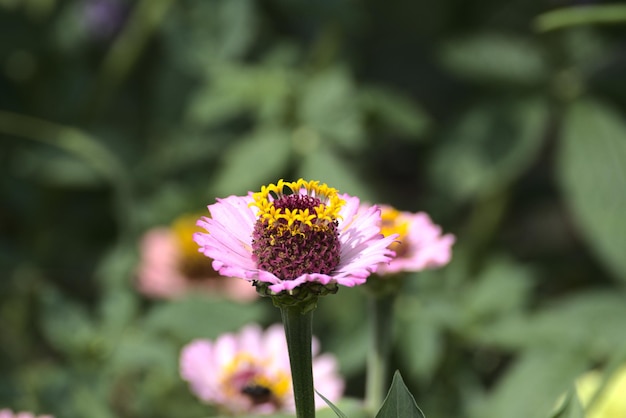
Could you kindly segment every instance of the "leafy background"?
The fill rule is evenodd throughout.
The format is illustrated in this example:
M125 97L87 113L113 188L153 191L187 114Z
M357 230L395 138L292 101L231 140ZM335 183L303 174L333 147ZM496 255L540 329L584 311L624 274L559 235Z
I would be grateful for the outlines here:
M253 321L266 325L280 320L268 300L242 305L215 298L189 297L170 302L147 300L132 287L140 236L150 227L167 224L182 213L200 211L217 196L244 193L281 178L316 178L369 201L389 203L403 210L425 211L457 239L452 263L443 269L414 275L396 304L397 330L392 360L423 411L430 417L546 417L577 375L589 367L614 367L625 356L626 212L626 31L623 23L602 26L603 16L624 13L622 6L564 0L542 1L441 0L437 2L320 0L316 2L273 0L0 0L0 186L2 190L0 224L0 406L51 413L58 418L203 417L213 411L195 400L177 374L179 348L196 336L213 337ZM366 298L360 289L343 289L320 302L314 328L324 350L336 354L348 383L347 398L363 397ZM567 10L583 3L596 7L572 17Z

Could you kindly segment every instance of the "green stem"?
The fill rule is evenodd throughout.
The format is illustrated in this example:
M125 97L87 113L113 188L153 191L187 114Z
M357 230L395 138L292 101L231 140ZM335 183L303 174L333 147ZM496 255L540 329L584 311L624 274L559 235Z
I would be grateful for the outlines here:
M617 3L611 4L585 5L561 8L549 11L541 14L534 19L533 25L536 31L543 32L575 26L598 24L614 24L626 22L626 5Z
M292 377L293 389L294 393L297 418L315 418L315 404L312 365L312 327L313 309L303 314L300 307L289 307L281 306L280 308L287 341Z
M378 410L382 404L386 392L388 380L388 366L392 335L392 313L395 294L389 294L380 296L369 295L369 320L370 328L367 364L366 396L365 399L367 409L374 415Z

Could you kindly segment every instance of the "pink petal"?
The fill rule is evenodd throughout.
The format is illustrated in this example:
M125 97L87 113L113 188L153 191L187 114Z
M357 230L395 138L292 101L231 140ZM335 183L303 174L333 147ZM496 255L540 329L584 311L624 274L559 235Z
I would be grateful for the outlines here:
M216 378L215 367L211 366L214 351L212 342L207 340L196 340L183 348L180 359L180 372L183 379L189 382L192 392L205 401L211 401L215 399L216 393Z
M238 350L246 352L258 352L259 355L263 355L261 344L263 335L261 328L257 324L252 324L243 328L239 334L238 343Z
M441 235L441 227L433 223L429 216L425 213L421 212L417 213L403 212L400 214L410 225L408 233L403 244L409 249L408 253L394 259L387 265L380 265L379 274L392 273L396 273L402 271L420 271L426 269L440 267L450 262L452 255L452 246L455 241L455 237L451 234Z

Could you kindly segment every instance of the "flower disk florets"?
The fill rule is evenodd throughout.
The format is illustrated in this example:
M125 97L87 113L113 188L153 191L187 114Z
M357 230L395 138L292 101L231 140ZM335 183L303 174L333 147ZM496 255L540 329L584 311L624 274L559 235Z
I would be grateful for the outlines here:
M295 279L303 274L312 273L331 274L340 262L340 247L338 227L339 212L344 201L338 197L337 190L315 181L305 181L301 179L295 182L285 182L281 180L275 185L264 186L261 191L253 195L254 202L250 204L258 208L257 220L254 226L252 241L252 253L259 269L266 270L282 280Z
M398 234L398 239L389 246L396 253L396 257L403 257L408 251L406 240L409 230L409 221L403 217L401 212L391 207L383 207L381 214L381 233L386 236L389 236L393 234Z

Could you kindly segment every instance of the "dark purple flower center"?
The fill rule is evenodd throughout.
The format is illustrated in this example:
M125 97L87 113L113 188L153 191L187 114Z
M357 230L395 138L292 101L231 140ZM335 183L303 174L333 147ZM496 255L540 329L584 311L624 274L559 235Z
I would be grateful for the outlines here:
M252 244L253 256L259 269L265 270L284 280L292 280L306 273L312 273L331 274L340 261L340 247L338 235L338 221L331 222L314 218L309 222L304 222L298 217L291 218L287 215L287 210L295 210L304 211L308 209L311 216L316 214L315 208L321 205L320 198L299 194L281 195L273 203L278 215L271 223L267 219L259 218L254 227Z
M271 389L261 385L255 384L248 384L241 389L241 393L247 396L251 401L253 405L259 405L267 403L273 401L274 397Z

